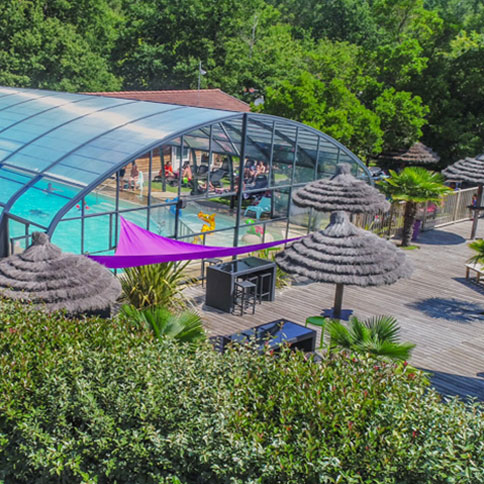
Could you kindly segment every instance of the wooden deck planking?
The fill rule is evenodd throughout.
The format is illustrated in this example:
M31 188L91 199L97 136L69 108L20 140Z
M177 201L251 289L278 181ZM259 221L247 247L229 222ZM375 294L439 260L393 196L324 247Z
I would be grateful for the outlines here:
M382 314L393 315L399 320L403 340L417 343L411 361L414 366L437 372L432 381L441 393L476 397L484 401L484 287L465 280L465 264L472 251L467 247L467 238L470 233L470 222L463 222L421 234L419 242L420 249L405 252L415 265L415 270L411 279L400 281L393 285L377 288L344 287L343 309L353 309L356 316L364 318ZM190 295L197 296L198 306L203 315L206 327L210 334L228 334L282 317L301 323L309 316L320 314L323 309L332 307L335 286L330 284L310 283L299 283L276 293L276 301L257 305L255 315L236 316L203 306L203 288L199 286L190 289ZM478 237L484 237L484 224L482 221L478 230Z

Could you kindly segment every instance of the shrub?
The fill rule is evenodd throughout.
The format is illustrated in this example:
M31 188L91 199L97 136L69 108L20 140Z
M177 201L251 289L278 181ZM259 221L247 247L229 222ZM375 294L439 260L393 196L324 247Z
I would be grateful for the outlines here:
M0 320L0 481L7 483L208 483L421 483L484 483L484 430L483 407L477 404L465 405L455 399L444 405L434 391L427 389L425 375L402 364L393 364L365 357L354 359L339 353L317 364L305 361L302 355L283 350L279 358L245 349L218 354L207 345L189 346L168 339L158 340L137 325L97 319L69 320L58 314L49 315L11 303L3 303Z
M190 281L188 280L184 271L189 262L171 262L134 267L125 269L123 274L120 279L122 287L123 295L124 300L135 307L140 308L157 305L171 309L184 309L187 305L187 300L182 291Z

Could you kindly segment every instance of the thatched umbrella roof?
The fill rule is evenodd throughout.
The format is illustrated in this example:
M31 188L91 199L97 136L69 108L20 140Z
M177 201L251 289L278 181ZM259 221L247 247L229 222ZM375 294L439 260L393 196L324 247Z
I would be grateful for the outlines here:
M65 309L69 315L84 314L96 314L108 316L110 312L110 308L121 292L121 285L117 278L106 268L84 256L67 253L62 253L61 249L51 243L46 233L34 232L32 236L32 245L19 255L13 255L0 261L0 293L7 298L31 302L50 311Z
M440 162L440 157L430 148L420 142L417 142L409 148L384 152L378 155L378 159L388 162L395 163L404 163L408 165L413 165L434 164Z
M484 157L480 156L474 158L467 157L456 162L441 171L447 179L455 181L463 181L480 185L484 185Z
M380 210L385 211L389 210L390 204L382 193L364 181L356 178L349 172L351 168L349 164L344 163L337 166L337 174L330 179L322 179L309 183L294 193L292 198L295 204L300 207L312 208L320 212L331 212L339 210L343 210L349 213L369 213L376 212Z
M293 243L283 251L276 255L276 262L286 272L306 277L314 281L333 283L337 283L337 290L334 313L338 318L341 312L342 285L371 286L378 286L391 284L404 277L410 277L412 270L412 266L402 251L398 249L390 242L351 224L346 213L342 211L331 213L330 224L323 230L311 234Z

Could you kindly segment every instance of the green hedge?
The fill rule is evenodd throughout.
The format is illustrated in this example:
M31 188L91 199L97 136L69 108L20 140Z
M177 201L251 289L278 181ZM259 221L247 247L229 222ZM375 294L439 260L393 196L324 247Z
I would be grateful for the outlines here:
M484 427L482 405L465 405L455 400L443 405L433 391L427 389L425 377L411 368L369 359L356 359L340 355L316 365L305 361L299 354L285 353L279 358L247 351L230 352L222 357L205 345L197 349L167 341L159 342L140 329L98 319L69 320L3 302L0 321L0 481L6 483L292 483L484 483Z

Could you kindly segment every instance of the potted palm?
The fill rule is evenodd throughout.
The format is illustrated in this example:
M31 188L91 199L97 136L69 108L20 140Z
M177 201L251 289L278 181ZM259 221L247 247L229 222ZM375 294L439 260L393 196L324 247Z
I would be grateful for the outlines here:
M452 190L443 184L444 180L443 176L438 173L430 171L420 167L408 167L398 173L390 169L390 178L383 180L379 183L385 193L391 197L393 201L405 201L404 220L401 246L406 247L410 246L412 235L412 230L416 219L418 207L420 203L428 202L439 203L443 197Z

